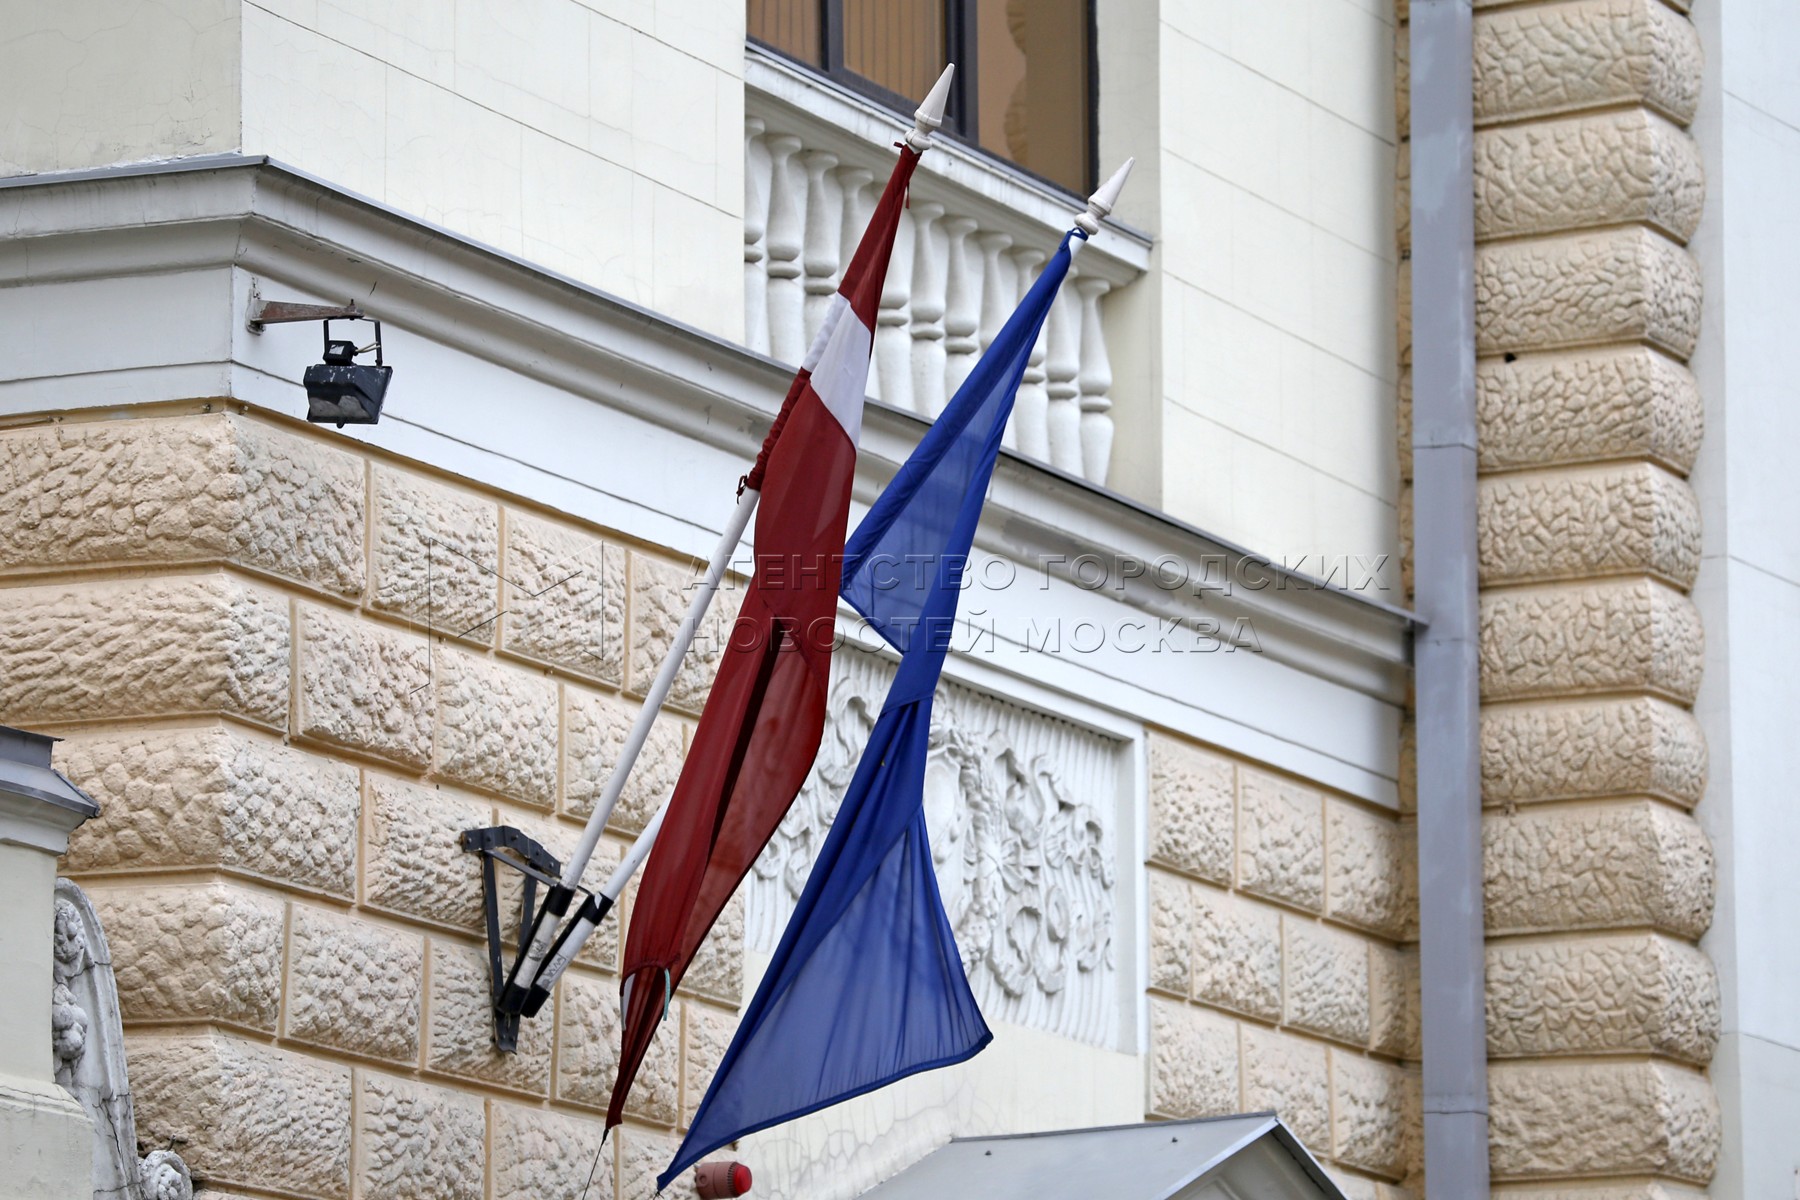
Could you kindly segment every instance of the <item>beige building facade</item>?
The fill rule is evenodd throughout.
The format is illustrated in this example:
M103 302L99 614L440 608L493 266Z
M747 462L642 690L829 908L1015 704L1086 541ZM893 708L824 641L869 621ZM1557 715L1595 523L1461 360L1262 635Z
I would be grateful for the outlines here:
M1419 861L1418 806L1462 803L1479 831L1485 975L1459 981L1484 1027L1491 1192L1521 1200L1778 1195L1800 1172L1800 1044L1784 1003L1800 959L1779 937L1799 899L1780 864L1791 601L1772 322L1791 236L1767 214L1777 181L1800 168L1792 87L1769 47L1800 47L1800 23L1768 7L1592 0L1471 5L1472 382L1478 425L1468 554L1479 577L1479 797L1420 794L1414 692L1414 550L1412 180L1443 147L1412 141L1410 10L1383 0L1290 0L1258 5L1097 0L1090 30L1095 164L1139 164L1115 220L1083 252L1030 366L990 497L940 702L926 799L941 886L995 1044L976 1058L744 1140L758 1195L856 1197L954 1137L1275 1110L1351 1198L1433 1196L1423 986L1454 986L1419 945L1436 863ZM57 735L56 767L101 804L59 865L89 896L111 947L141 1148L179 1150L201 1195L261 1200L651 1196L776 942L885 690L892 660L847 617L834 667L833 719L812 778L682 987L613 1139L599 1146L616 1051L620 911L507 1054L494 1049L479 861L458 844L463 830L509 824L561 857L573 847L881 181L903 119L866 93L752 39L743 3L191 1L162 5L82 2L6 12L0 92L0 723ZM882 299L855 495L860 513L943 407L1080 204L986 149L944 137L923 161ZM394 380L378 426L304 424L313 326L246 326L257 299L358 305L381 321ZM735 608L728 587L687 662L600 848L597 883L674 783ZM982 919L982 861L1005 864L997 920Z

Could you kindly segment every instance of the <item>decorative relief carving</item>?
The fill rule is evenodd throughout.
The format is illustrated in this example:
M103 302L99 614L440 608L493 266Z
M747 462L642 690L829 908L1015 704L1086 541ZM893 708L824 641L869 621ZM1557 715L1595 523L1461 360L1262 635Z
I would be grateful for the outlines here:
M193 1186L189 1170L178 1155L164 1148L138 1160L134 1116L128 1087L120 1011L109 951L96 914L85 893L70 880L57 879L53 949L52 1038L55 1078L83 1106L94 1126L93 1191L94 1200L192 1200Z
M989 1019L1020 1023L1097 1044L1110 1044L1117 1026L1118 1008L1114 949L1116 888L1114 817L1118 788L1116 743L1059 719L947 682L934 706L925 788L926 813L941 892L975 996ZM844 796L892 679L892 666L875 654L848 645L838 652L829 707L832 717L811 776L754 869L749 894L749 945L772 952Z

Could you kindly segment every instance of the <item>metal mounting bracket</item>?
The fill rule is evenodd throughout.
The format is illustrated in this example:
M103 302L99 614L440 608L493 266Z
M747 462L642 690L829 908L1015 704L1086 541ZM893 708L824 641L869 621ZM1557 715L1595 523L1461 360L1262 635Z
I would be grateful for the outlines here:
M490 973L490 1000L495 1005L493 1039L496 1049L506 1054L516 1051L521 1016L500 1012L498 1004L506 976L507 947L501 930L499 886L494 863L501 860L524 876L516 954L523 953L535 913L538 883L555 886L562 866L542 845L512 826L497 826L465 830L459 839L463 850L481 855L485 923Z
M246 327L250 332L260 334L266 325L332 319L364 319L366 315L353 300L342 306L322 305L288 301L270 301L262 299L259 285L252 283L246 317Z

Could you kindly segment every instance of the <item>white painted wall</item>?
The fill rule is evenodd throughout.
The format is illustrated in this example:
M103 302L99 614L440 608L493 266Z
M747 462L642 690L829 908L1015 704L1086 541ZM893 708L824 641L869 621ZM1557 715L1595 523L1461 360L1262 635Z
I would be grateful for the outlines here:
M715 334L738 339L742 332L742 60L744 6L737 0L284 0L69 1L0 0L0 172L47 171L229 151L262 154Z
M453 0L270 0L244 6L244 145L408 212L718 335L742 337L742 0Z
M1127 433L1113 484L1205 529L1278 557L1377 555L1395 550L1397 465L1394 448L1395 312L1393 13L1388 0L1287 0L1272 4L1235 4L1217 0L1101 0L1102 159L1136 153L1154 166L1134 179L1119 215L1157 233L1157 268L1144 286L1156 296L1120 299L1159 325L1143 382L1121 371L1121 391L1143 385L1161 400L1153 441ZM1397 580L1397 561L1382 578Z
M1694 361L1706 407L1706 437L1693 479L1703 507L1704 557L1695 596L1702 609L1707 641L1706 671L1697 710L1707 733L1711 768L1706 797L1697 812L1714 842L1719 893L1713 925L1703 944L1719 968L1724 1031L1712 1070L1724 1115L1725 1145L1711 1194L1721 1200L1800 1195L1800 943L1794 935L1800 890L1792 858L1800 837L1800 809L1793 796L1800 758L1793 727L1800 705L1800 544L1792 532L1800 491L1791 453L1800 438L1792 368L1793 280L1800 275L1800 229L1791 213L1800 167L1800 8L1766 2L1695 6L1693 16L1705 42L1707 65L1702 107L1694 129L1705 155L1708 195L1703 223L1693 245L1705 272L1704 332Z
M79 169L141 160L232 151L239 145L239 0L57 0L0 0L0 174Z

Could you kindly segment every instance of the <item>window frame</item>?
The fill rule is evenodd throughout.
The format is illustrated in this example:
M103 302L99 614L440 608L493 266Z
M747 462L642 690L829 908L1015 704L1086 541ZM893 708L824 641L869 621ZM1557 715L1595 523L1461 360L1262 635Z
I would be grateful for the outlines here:
M979 84L975 0L941 0L947 61L958 63L943 125L937 132L969 151L1071 198L1082 199L1098 185L1098 69L1096 0L1085 0L1086 50L1087 176L1078 192L979 142L973 129L978 116ZM819 8L819 64L799 58L782 48L747 34L745 40L759 51L826 79L910 121L921 98L901 96L854 72L845 65L843 0L808 0Z

